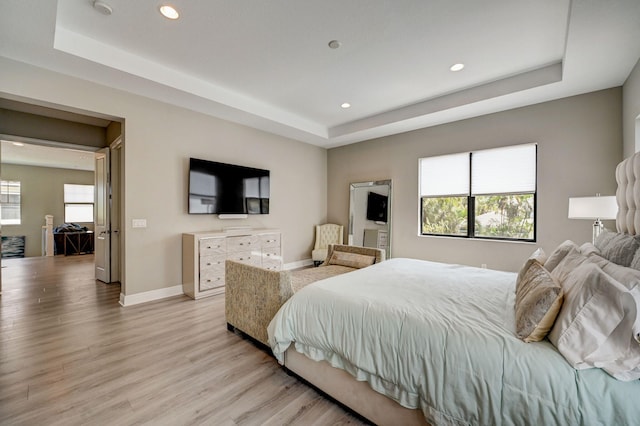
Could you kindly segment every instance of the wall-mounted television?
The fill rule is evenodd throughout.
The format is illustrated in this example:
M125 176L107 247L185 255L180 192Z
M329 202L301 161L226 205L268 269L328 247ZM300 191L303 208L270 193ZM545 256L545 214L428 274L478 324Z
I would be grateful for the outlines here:
M270 185L270 171L266 170L193 158L190 158L189 177L188 214L269 214Z
M366 216L367 220L370 220L378 222L387 222L388 203L388 196L383 195L373 192L368 192Z

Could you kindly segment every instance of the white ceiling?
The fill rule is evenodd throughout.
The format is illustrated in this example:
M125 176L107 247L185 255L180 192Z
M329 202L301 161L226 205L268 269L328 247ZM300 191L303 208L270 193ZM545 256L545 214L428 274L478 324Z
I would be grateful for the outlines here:
M1 158L3 164L13 164L44 167L50 167L77 170L94 171L94 153L90 151L78 150L79 149L57 147L3 140L0 140Z
M573 95L622 85L640 56L640 0L394 0L278 0L266 1L174 0L170 3L182 13L178 21L168 21L157 11L162 1L103 0L114 9L109 17L94 10L92 0L3 0L0 18L0 52L2 56L171 103L323 147L332 147ZM462 61L466 66L461 72L449 72L449 66ZM339 49L329 49L328 42L335 39L343 43ZM343 101L353 104L349 110L340 108Z

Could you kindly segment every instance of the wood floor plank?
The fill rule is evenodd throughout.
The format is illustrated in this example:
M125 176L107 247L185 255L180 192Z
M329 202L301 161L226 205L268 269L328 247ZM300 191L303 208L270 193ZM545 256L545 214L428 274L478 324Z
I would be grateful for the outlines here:
M216 425L227 426L276 425L363 425L367 424L284 371L269 354L249 341L227 330L224 315L224 295L194 301L184 296L124 308L119 305L120 288L119 284L105 284L93 279L94 267L92 255L3 259L0 305L0 424L23 425L45 424L50 425Z

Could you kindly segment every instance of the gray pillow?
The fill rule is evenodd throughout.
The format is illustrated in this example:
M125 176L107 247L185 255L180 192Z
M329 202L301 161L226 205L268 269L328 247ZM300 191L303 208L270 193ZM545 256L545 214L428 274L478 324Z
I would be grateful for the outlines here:
M640 270L640 249L638 249L635 254L633 258L629 267L635 270Z
M630 266L640 245L639 237L628 234L605 231L596 239L596 246L600 252L601 256L612 262L626 267Z
M598 236L594 242L594 244L599 251L602 252L603 248L609 245L611 240L616 234L615 232L608 231L607 229L603 229Z

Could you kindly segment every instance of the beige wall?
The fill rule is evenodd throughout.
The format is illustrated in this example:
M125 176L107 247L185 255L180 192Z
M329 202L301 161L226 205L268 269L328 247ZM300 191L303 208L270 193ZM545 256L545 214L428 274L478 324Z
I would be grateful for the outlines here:
M349 183L372 180L392 179L392 256L397 257L408 257L478 266L485 264L490 268L515 271L519 269L525 258L539 245L549 252L562 241L569 239L579 242L591 241L591 221L567 219L569 196L588 196L597 193L614 194L616 186L614 174L615 165L622 159L621 88L615 88L415 131L329 150L328 157L328 220L346 225L348 221ZM529 142L538 142L538 169L537 244L473 240L418 236L418 158Z
M41 256L42 240L42 227L45 223L44 219L45 215L50 214L54 216L54 227L64 223L64 210L63 187L64 183L85 184L94 184L94 172L86 171L6 164L2 164L1 175L3 180L15 180L21 182L21 225L2 225L2 235L6 236L25 235L25 253L26 257ZM89 228L93 230L93 224L80 224Z
M284 261L289 262L310 258L315 225L326 220L327 169L326 164L326 150L145 98L23 64L0 57L0 93L33 99L116 117L124 117L124 213L122 227L124 238L123 292L128 295L174 286L181 284L181 232L217 230L224 226L242 225L279 228L283 231ZM272 170L270 215L252 216L246 220L219 220L216 216L187 214L187 170L189 156ZM131 228L133 218L147 218L148 228Z
M624 154L625 158L640 150L640 60L639 60L624 84L623 89L623 124Z

